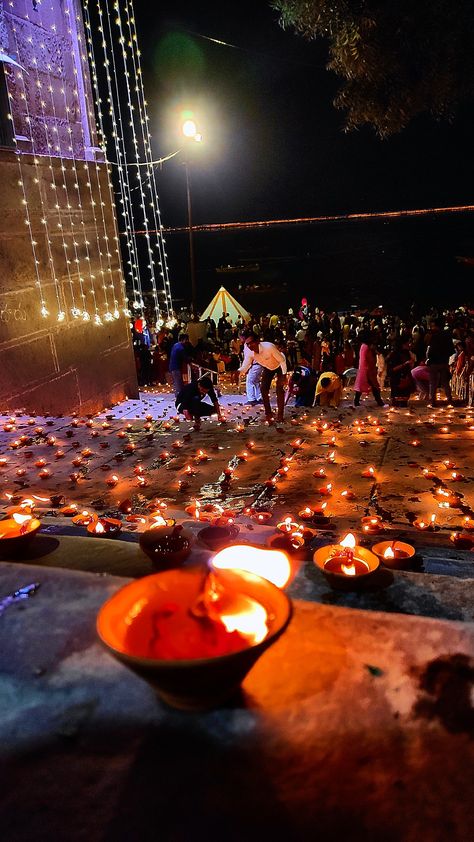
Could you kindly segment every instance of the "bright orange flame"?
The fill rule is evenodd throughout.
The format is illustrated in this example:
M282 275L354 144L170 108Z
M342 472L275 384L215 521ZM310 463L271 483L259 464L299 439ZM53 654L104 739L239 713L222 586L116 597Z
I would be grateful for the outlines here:
M167 521L159 514L157 515L153 515L153 522L150 527L150 529L158 528L159 527L163 527L167 525Z
M340 546L350 549L354 549L356 545L356 540L353 534L352 533L348 533L345 537L340 543Z
M225 548L216 554L212 560L212 566L216 569L238 569L253 573L266 579L282 589L287 583L291 574L291 566L288 558L285 553L279 550L272 550L243 545L234 545Z
M343 564L341 564L341 569L344 574L350 576L355 576L356 574L356 569L354 564L347 565Z
M23 514L18 513L14 512L12 516L15 521L18 525L24 525L33 518L32 517L32 516L28 514L23 515Z

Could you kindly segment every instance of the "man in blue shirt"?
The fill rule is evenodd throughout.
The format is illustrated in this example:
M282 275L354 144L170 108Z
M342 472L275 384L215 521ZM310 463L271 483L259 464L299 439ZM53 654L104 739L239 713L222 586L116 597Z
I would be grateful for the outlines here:
M176 396L182 389L184 384L182 374L183 368L190 359L192 347L187 334L180 334L177 342L172 346L169 364L169 369L173 382L174 391Z

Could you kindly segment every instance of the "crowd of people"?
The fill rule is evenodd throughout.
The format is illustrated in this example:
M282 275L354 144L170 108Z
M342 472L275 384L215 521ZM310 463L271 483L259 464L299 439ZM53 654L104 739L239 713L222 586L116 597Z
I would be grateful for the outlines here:
M389 388L391 405L406 406L410 397L417 394L419 399L435 407L439 388L443 391L447 404L454 400L473 404L474 370L474 313L465 307L443 312L431 311L421 316L414 307L406 319L382 312L341 314L322 312L303 299L300 308L285 315L269 314L245 320L239 316L234 322L224 313L216 323L212 318L202 322L196 317L177 321L172 327L162 326L146 343L134 325L134 336L140 385L172 383L179 408L196 418L187 405L186 382L188 373L203 389L193 392L194 411L204 395L208 395L207 407L220 413L215 387L221 374L228 372L230 384L238 388L245 378L246 400L249 405L263 404L267 421L274 420L269 396L272 382L276 383L277 421L283 421L285 405L293 401L298 406L324 405L338 407L344 384L354 385L354 407L360 406L361 396L370 392L378 405L384 405L382 390Z

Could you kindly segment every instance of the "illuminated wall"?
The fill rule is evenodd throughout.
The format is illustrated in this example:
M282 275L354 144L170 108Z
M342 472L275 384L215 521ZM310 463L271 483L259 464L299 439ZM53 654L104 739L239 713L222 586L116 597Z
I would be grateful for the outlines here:
M6 0L0 20L0 49L18 64L4 64L13 144L0 152L0 411L24 407L30 411L69 412L76 410L90 413L124 397L138 394L111 184L98 143L80 7L74 0Z

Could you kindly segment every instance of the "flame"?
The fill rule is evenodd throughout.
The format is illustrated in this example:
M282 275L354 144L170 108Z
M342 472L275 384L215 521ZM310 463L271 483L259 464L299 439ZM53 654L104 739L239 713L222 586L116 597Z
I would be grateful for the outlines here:
M355 576L356 574L356 569L354 564L347 565L343 564L341 564L341 569L344 574L350 576Z
M159 514L155 515L153 515L153 522L150 526L150 529L158 528L159 527L163 527L167 525L167 521Z
M437 515L433 514L431 516L431 523L434 524L436 520L436 516Z
M99 520L95 526L95 527L94 531L97 533L103 533L105 532L105 528L101 522Z
M287 583L291 574L291 564L285 553L279 550L272 550L243 545L234 545L225 548L216 554L212 560L212 566L216 569L240 569L265 578L282 589Z
M267 616L267 612L263 606L252 598L239 594L235 601L234 611L220 614L219 618L229 633L236 631L246 638L247 636L254 645L264 640L268 633Z
M32 495L34 499L39 501L41 502L45 502L45 503L49 502L50 498L48 497L41 497L36 495Z
M340 546L344 547L348 549L354 549L356 545L356 540L353 534L352 533L348 533L345 537L340 543Z
M391 546L388 546L384 552L383 557L388 560L393 560L395 556L395 554Z
M28 514L25 514L25 515L15 512L12 516L15 521L18 525L25 525L28 521L32 520L32 516Z

